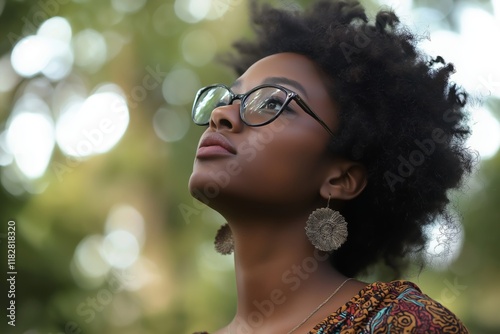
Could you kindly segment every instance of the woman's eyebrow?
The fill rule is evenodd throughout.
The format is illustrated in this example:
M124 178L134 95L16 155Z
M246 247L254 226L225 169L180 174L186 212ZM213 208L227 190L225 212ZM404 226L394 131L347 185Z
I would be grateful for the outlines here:
M303 85L302 85L297 81L284 77L267 77L263 82L263 83L288 85L293 87L300 91L305 97L308 97L308 95Z
M288 85L293 87L300 91L303 95L303 96L308 97L308 95L303 85L302 85L297 81L284 77L268 77L263 80L262 84L275 84ZM231 85L230 89L233 90L233 88L237 88L241 86L241 80L237 80Z

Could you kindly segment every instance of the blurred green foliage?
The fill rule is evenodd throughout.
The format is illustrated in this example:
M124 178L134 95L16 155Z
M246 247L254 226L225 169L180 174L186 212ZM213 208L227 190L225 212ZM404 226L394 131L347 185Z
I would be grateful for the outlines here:
M2 237L6 232L6 224L10 219L16 221L16 306L16 327L7 326L2 310L1 333L188 333L199 330L213 330L230 320L234 312L235 284L232 272L232 259L218 256L212 249L212 238L222 219L219 215L200 205L190 197L187 188L195 147L202 130L191 126L180 140L164 142L154 129L155 115L160 108L174 109L189 119L189 103L173 105L166 100L161 85L147 91L144 98L134 98L134 88L143 85L149 68L159 68L161 73L170 73L177 69L188 69L196 73L200 86L216 82L230 83L234 78L233 74L213 60L201 64L185 59L205 51L201 49L187 50L183 45L189 32L208 32L215 42L217 53L227 52L233 39L249 35L246 1L237 0L213 0L214 11L225 11L220 18L188 24L175 14L174 1L149 0L140 6L133 1L62 0L0 1L0 57L8 56L17 42L25 35L34 34L44 19L54 16L66 17L74 34L86 29L116 33L106 42L126 41L117 53L96 70L75 66L71 75L82 81L89 91L105 81L119 85L129 99L130 121L125 135L111 151L76 162L56 147L44 176L31 182L42 191L13 194L3 187L0 193ZM500 154L484 163L457 200L463 218L465 240L460 257L445 271L427 270L412 278L427 293L453 310L474 333L498 333L500 329L498 313L500 296L500 233ZM99 277L89 278L74 268L79 244L90 236L104 236L110 211L118 205L134 207L144 218L145 240L141 249L139 265L129 270L111 268ZM0 123L5 125L15 102L31 78L23 78L9 91L0 92ZM2 282L5 282L6 239L2 238ZM57 163L67 168L62 176L56 172ZM273 1L280 6L294 5L294 1ZM498 110L499 102L491 99L492 109ZM126 7L117 11L117 2ZM366 3L372 8L378 8L374 3ZM2 286L1 296L8 290ZM300 1L304 6L311 1Z

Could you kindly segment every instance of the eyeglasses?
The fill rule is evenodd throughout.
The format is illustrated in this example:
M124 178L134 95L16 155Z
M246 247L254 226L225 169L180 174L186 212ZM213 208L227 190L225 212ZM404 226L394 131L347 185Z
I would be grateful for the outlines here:
M262 126L271 123L283 112L291 109L287 106L293 100L308 114L321 124L330 135L335 136L329 128L311 109L301 97L296 93L284 87L273 84L266 84L255 87L245 94L235 94L226 86L221 84L217 84L202 88L197 92L192 109L192 117L195 124L202 126L208 125L211 117L212 112L215 108L232 104L237 99L241 100L240 107L240 117L244 124L254 127Z

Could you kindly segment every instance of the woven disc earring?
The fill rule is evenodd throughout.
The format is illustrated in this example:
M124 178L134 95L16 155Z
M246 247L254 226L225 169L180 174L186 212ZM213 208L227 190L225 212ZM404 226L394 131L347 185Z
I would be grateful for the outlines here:
M328 252L330 251L337 250L346 240L348 235L347 224L344 217L337 211L329 208L330 197L329 195L327 206L324 208L317 209L311 213L306 223L306 234L312 244L319 250Z
M215 247L215 250L219 253L224 255L228 255L232 253L234 250L234 243L231 230L228 224L227 223L223 225L222 225L216 234L214 243Z

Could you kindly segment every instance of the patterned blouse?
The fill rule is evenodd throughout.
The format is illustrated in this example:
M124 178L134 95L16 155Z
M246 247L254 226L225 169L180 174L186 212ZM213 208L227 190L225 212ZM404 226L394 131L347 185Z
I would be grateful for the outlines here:
M468 333L468 331L459 319L450 311L439 303L422 293L417 285L408 281L397 280L388 283L378 282L373 283L364 288L348 302L317 325L306 334L349 334L359 333L363 334L380 333L410 333L414 334L435 333ZM199 334L209 334L204 331Z

